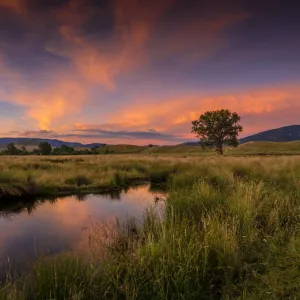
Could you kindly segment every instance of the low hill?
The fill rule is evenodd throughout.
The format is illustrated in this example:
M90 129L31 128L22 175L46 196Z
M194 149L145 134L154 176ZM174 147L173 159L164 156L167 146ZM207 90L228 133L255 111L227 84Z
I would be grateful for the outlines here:
M260 132L256 134L252 135L242 138L239 140L240 144L257 141L281 142L285 142L296 141L300 140L300 125L289 125L291 126L286 126L265 131ZM193 142L188 142L180 144L181 147L181 145L188 146L200 146L200 143L197 141Z
M265 131L240 139L241 144L249 142L258 141L280 142L284 142L295 141L300 140L300 125L293 125L289 126L286 126L279 128L269 130Z
M282 142L259 141L255 141L257 142L249 142L242 144L237 148L231 149L226 151L226 154L231 154L254 155L299 155L300 153L300 141Z
M38 146L40 142L47 142L53 147L59 147L63 145L66 145L70 147L82 147L87 148L100 147L104 145L105 144L98 143L84 144L77 142L68 142L55 139L51 139L33 138L9 138L3 137L5 138L0 138L0 144L1 148L2 148L6 147L9 143L13 143L17 145L32 146Z

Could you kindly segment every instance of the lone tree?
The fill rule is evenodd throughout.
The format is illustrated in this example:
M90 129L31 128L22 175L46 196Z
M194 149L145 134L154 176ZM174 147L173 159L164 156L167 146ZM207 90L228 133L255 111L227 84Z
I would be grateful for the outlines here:
M16 155L18 154L18 150L14 143L9 143L7 146L7 154L12 155Z
M51 145L47 142L40 142L39 147L39 149L42 155L47 155L51 154L52 150L52 149Z
M195 133L199 139L201 144L205 148L211 148L215 146L219 154L223 155L223 146L224 144L236 147L238 146L238 139L237 139L239 132L242 132L243 128L239 125L240 117L237 113L233 113L226 109L221 109L223 110L209 111L199 116L199 120L192 121L192 133Z

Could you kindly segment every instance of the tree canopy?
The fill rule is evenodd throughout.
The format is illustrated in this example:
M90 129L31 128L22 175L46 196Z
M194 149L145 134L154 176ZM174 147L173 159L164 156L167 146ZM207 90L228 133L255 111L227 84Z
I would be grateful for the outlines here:
M42 155L47 155L51 154L52 150L52 149L51 145L47 142L40 142L39 147L40 151Z
M217 151L221 154L223 154L223 144L235 147L239 146L238 145L238 136L239 132L242 132L243 128L238 124L240 120L240 116L235 112L233 113L226 109L220 109L222 110L208 111L201 115L198 120L192 121L192 133L195 133L201 144L205 148L209 148L216 147Z
M12 155L16 155L18 154L18 150L14 143L9 143L7 146L7 154Z
M70 147L64 144L59 147L53 149L53 154L58 155L62 155L73 154L75 153L75 149L72 147Z

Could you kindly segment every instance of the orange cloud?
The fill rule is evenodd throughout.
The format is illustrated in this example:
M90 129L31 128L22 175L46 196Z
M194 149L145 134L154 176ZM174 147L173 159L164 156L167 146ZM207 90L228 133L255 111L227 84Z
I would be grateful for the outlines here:
M211 19L203 18L191 22L187 22L184 26L171 31L159 42L159 46L155 48L154 53L149 53L146 46L153 35L155 27L157 21L172 4L172 1L166 1L159 0L142 2L137 0L121 1L123 0L114 0L113 5L115 20L114 33L111 39L105 43L101 43L89 40L85 37L79 34L77 30L68 26L63 26L59 29L61 34L69 43L68 56L70 57L79 73L91 83L101 84L110 90L115 89L115 80L118 75L122 74L126 74L141 65L147 63L148 56L161 57L186 53L190 62L204 58L223 47L227 44L227 39L221 35L223 29L246 19L248 15L244 13L218 15ZM73 19L77 20L76 14ZM187 62L186 58L183 63Z
M4 85L0 87L0 94L1 100L15 104L20 105L26 109L26 117L35 121L38 129L47 130L52 129L53 121L60 121L65 117L80 112L82 106L86 100L85 93L86 87L83 82L79 82L75 75L71 77L66 71L60 73L56 72L57 79L46 82L44 86L37 86L33 89L27 88L24 76L20 73L7 67L0 53L0 79ZM14 126L10 126L12 129Z
M126 121L129 126L124 127L130 129L141 128L139 129L154 128L161 131L170 132L175 132L179 134L189 134L191 121L198 118L200 114L208 110L214 110L223 108L227 108L237 112L243 116L251 116L257 118L257 123L253 122L254 126L250 124L245 128L245 132L252 132L257 125L262 119L261 125L266 123L263 116L272 120L272 115L277 114L281 111L289 111L291 112L300 110L300 87L296 83L295 85L283 86L276 88L262 88L239 91L228 94L209 95L195 94L165 99L151 99L150 97L142 101L137 101L127 108L117 113L110 118L111 123L116 122L121 119Z
M172 4L172 1L162 0L143 1L137 0L112 0L111 5L113 9L114 26L112 35L103 41L83 33L83 25L91 15L92 8L85 5L86 1L82 0L71 0L58 11L51 11L48 18L43 12L36 20L30 15L27 21L32 25L33 30L37 24L41 26L48 26L49 21L54 15L56 24L59 28L59 39L54 38L46 43L46 49L50 52L70 59L71 66L63 70L62 74L55 74L58 79L50 80L46 86L32 90L22 89L22 79L19 74L7 69L0 57L0 80L14 81L16 89L8 96L6 89L0 90L1 96L23 106L27 109L27 116L35 121L39 129L46 130L53 129L53 123L65 132L68 126L59 124L61 120L79 111L87 101L85 94L90 85L101 85L110 90L116 89L116 78L121 75L126 75L146 62L152 54L154 59L173 55L180 58L179 63L193 62L206 57L228 44L224 33L225 29L246 19L248 15L244 13L216 13L173 24L166 34L154 35L160 32L156 26L161 25L158 21ZM253 89L225 94L209 95L198 93L192 93L171 98L154 99L150 96L134 102L126 108L108 117L104 128L108 130L126 129L131 130L147 130L151 128L164 132L168 131L185 134L189 134L190 121L197 118L203 111L222 108L228 108L248 116L269 116L281 110L292 110L299 109L299 88L295 85L275 88ZM20 13L24 11L24 0L0 0L0 6L13 10ZM150 41L156 41L152 50L147 49L151 46ZM77 124L79 129L88 126L83 124ZM34 39L34 34L29 37ZM28 10L28 14L33 13Z
M115 89L115 79L118 74L128 72L145 62L146 58L144 47L150 36L154 27L156 21L172 3L172 1L162 0L156 0L149 2L143 2L136 0L123 1L119 0L112 1L112 5L115 23L114 28L114 33L110 40L105 42L90 40L86 37L80 34L74 24L80 26L87 16L78 14L78 7L81 1L77 0L72 2L66 9L61 10L58 14L59 19L64 22L59 31L61 35L68 43L64 50L50 49L50 51L63 54L71 59L75 67L80 74L91 83L97 84L101 84L110 90Z
M110 89L115 88L115 77L122 72L128 71L138 65L143 59L143 48L148 38L156 20L168 6L168 1L155 0L152 4L143 5L138 1L129 1L125 3L117 0L113 2L113 6L115 18L115 33L108 44L90 40L85 36L79 33L80 26L85 22L90 15L91 11L84 8L82 0L71 0L65 7L54 13L57 19L61 24L59 31L60 35L64 38L64 42L56 41L49 41L46 45L46 50L55 54L69 57L73 63L73 67L62 73L66 74L71 73L72 79L67 79L71 76L64 76L58 80L52 80L43 87L32 90L22 89L21 78L14 83L18 85L18 89L5 97L12 102L24 106L27 110L27 116L36 121L38 128L44 130L52 130L53 122L73 113L78 112L86 100L84 96L86 90L90 84L101 84ZM0 0L0 5L21 12L24 2L17 0ZM31 26L43 25L50 17L42 15L46 18L39 16L37 21L30 21ZM8 73L3 68L0 60L0 76L5 72L4 78L8 79ZM49 14L53 16L53 10Z
M12 102L22 105L26 107L28 116L37 122L38 128L44 130L50 130L53 120L57 120L69 115L79 112L85 99L84 97L85 93L82 86L78 85L76 81L68 80L63 81L61 78L62 82L50 84L48 87L40 90L32 91L25 91L27 90L18 91L12 95Z

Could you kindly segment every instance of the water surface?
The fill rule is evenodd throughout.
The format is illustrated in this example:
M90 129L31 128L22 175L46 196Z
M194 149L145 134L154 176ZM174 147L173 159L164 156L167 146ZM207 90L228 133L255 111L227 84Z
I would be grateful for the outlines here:
M141 221L146 208L155 204L156 197L165 197L162 193L152 190L149 185L132 188L126 191L103 195L96 195L92 194L79 196L77 195L61 197L50 199L11 199L4 202L0 199L0 279L3 277L8 268L18 269L22 267L26 264L35 260L40 252L47 254L56 254L62 251L67 250L85 251L88 246L88 241L91 233L90 229L94 222L110 222L117 219L121 222L134 217L137 221Z

